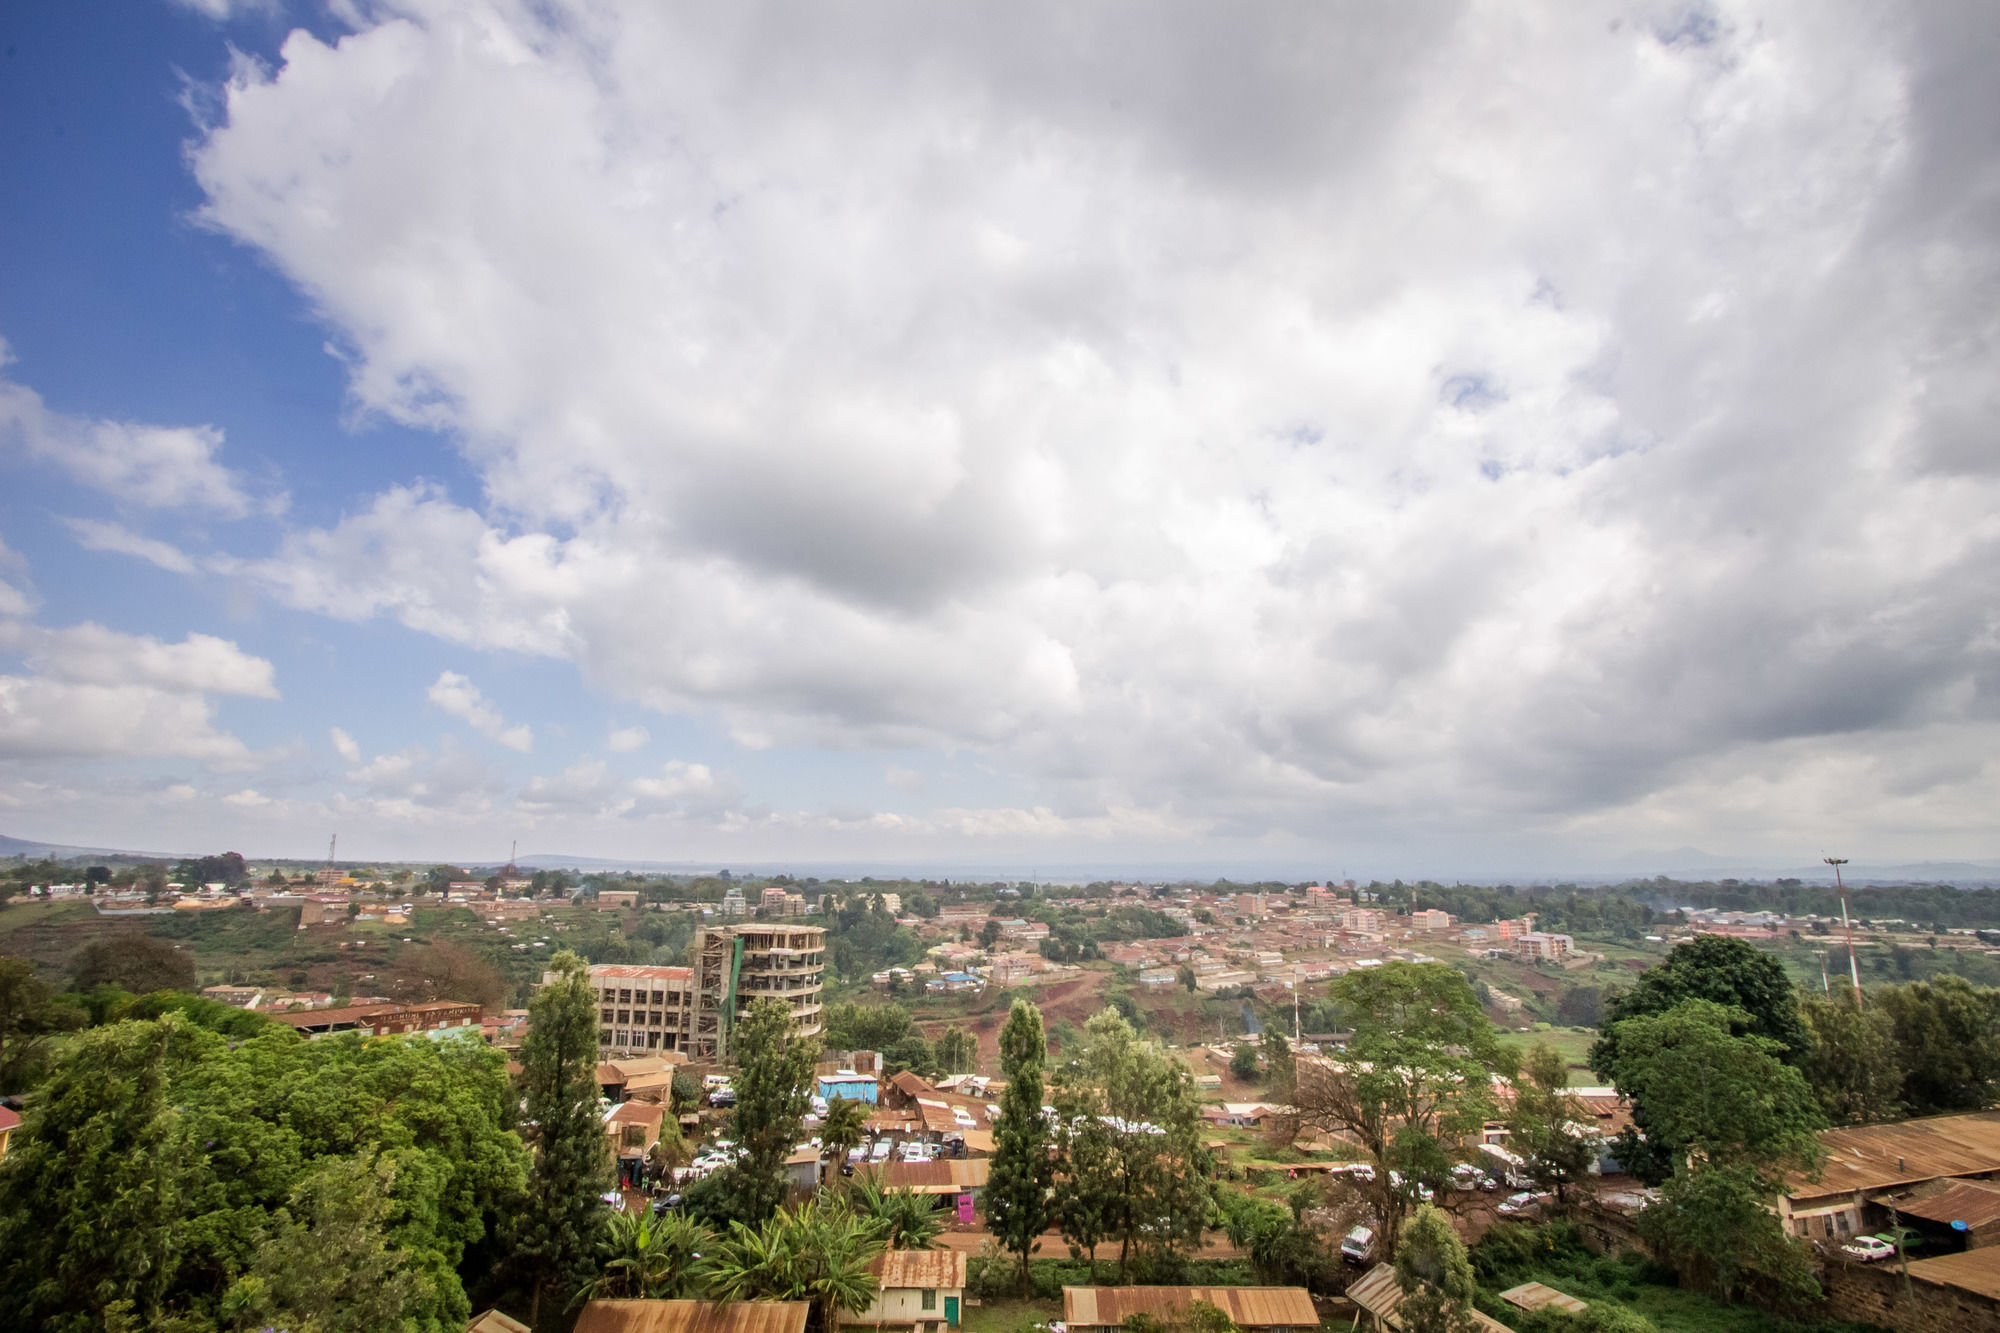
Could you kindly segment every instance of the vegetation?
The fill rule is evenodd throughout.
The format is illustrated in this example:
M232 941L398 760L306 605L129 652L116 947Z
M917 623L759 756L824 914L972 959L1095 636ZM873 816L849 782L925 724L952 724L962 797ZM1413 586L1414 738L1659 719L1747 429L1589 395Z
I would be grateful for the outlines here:
M521 1049L523 1109L537 1149L523 1205L512 1234L512 1259L530 1294L529 1322L539 1327L545 1300L559 1308L592 1279L596 1258L605 1241L606 1215L598 1196L612 1180L614 1166L598 1116L597 1055L597 1004L583 959L565 950L552 960L552 978L530 1005L530 1032Z
M794 1037L790 1007L775 998L763 996L753 1001L734 1031L731 1044L738 1069L735 1084L738 1100L728 1123L740 1155L726 1167L698 1182L688 1193L688 1206L692 1214L714 1225L731 1220L757 1225L771 1217L787 1195L783 1163L801 1137L803 1118L810 1105L810 1086L819 1044Z
M1006 1083L994 1129L995 1148L983 1202L987 1227L1003 1249L1019 1257L1021 1290L1025 1293L1029 1283L1029 1263L1050 1220L1049 1192L1054 1178L1048 1151L1049 1127L1042 1113L1046 1043L1040 1011L1032 1004L1016 999L1000 1037L1001 1070Z

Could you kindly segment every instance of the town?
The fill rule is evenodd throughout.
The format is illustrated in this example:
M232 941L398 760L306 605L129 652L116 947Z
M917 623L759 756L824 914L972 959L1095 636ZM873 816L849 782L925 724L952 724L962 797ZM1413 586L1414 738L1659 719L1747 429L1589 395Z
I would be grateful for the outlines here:
M1815 1327L1973 1327L2000 1308L1982 1231L2000 1225L2000 993L1962 979L1996 966L1994 891L1871 885L1854 900L1808 885L1052 884L818 880L256 863L228 854L170 865L16 862L0 924L9 980L3 1076L16 1172L48 1200L79 1165L41 1154L68 1081L122 1057L91 1042L141 1023L193 1045L154 1070L201 1086L200 1034L224 1035L310 1084L356 1062L443 1061L468 1088L517 1088L518 1104L491 1103L478 1131L502 1163L430 1244L456 1276L396 1288L405 1308L475 1328L679 1326L702 1301L790 1302L787 1328L850 1326L1012 1333L1019 1324L1293 1329L1365 1319L1411 1328L1428 1300L1484 1326L1538 1328L1547 1308L1667 1329L1725 1313ZM193 1320L308 1297L260 1285L254 1249L219 1292L184 1267L150 1299ZM1688 1076L1779 1090L1779 1107L1726 1113L1682 1104ZM1761 1209L1695 1221L1724 1164ZM375 1209L397 1207L393 1159L376 1158ZM411 1241L379 1213L376 1262ZM309 1206L306 1164L270 1203ZM1415 1246L1428 1256L1414 1285L1393 1260ZM825 1247L825 1271L771 1256ZM1928 1034L1942 1024L1965 1042L1949 1060Z

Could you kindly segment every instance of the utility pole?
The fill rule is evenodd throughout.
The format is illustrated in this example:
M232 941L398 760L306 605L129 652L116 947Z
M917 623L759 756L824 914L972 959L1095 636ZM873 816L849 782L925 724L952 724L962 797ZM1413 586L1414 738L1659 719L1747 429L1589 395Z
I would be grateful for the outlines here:
M1823 992L1830 997L1830 982L1827 969L1825 950L1815 950L1821 963Z
M1850 959L1850 971L1855 1001L1858 1013L1863 1007L1863 996L1858 977L1858 963L1855 953L1846 897L1840 867L1849 862L1847 857L1823 857L1823 861L1834 868L1841 905L1844 932Z

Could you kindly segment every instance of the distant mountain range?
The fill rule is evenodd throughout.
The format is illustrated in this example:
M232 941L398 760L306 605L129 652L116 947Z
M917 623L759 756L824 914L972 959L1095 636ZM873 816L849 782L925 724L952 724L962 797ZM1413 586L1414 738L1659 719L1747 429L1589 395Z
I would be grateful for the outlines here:
M0 834L0 858L20 856L32 859L49 858L59 860L86 858L109 858L132 860L176 861L193 854L184 853L145 852L103 848L80 847L26 840Z
M1070 863L1052 859L1044 862L749 861L730 863L733 872L752 875L784 873L821 879L902 878L980 882L1084 883L1093 881L1262 880L1303 881L1324 873L1325 864L1258 864L1215 861L1187 862ZM1662 875L1676 879L1769 881L1784 878L1830 883L1834 876L1827 865L1773 866L1685 847L1610 858L1601 870L1584 871L1526 868L1454 873L1357 869L1354 879L1428 878L1475 883L1611 883ZM1930 861L1901 863L1853 863L1842 870L1849 885L1944 883L1964 888L2000 885L2000 862ZM724 867L715 862L628 860L556 853L541 853L517 858L522 869L563 869L588 873L713 874ZM0 857L173 861L200 853L135 851L53 844L0 835ZM460 860L454 863L474 869L496 865L490 860ZM275 857L290 863L313 864L315 857ZM246 853L253 861L273 859Z

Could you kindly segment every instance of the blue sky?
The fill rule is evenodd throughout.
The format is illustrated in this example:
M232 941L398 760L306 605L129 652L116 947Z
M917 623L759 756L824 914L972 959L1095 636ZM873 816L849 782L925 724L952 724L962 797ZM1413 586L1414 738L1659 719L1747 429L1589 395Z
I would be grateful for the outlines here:
M1239 864L1411 874L1602 867L1682 845L1794 865L1829 842L1876 860L1994 857L1999 461L1991 438L1998 178L1980 61L2000 25L1976 4L1902 16L1837 5L1807 27L1768 5L1430 7L1260 27L1223 8L1101 10L1074 22L1011 7L797 10L475 0L169 0L129 6L12 6L0 18L0 340L0 832L51 841L310 855L334 829L357 857L494 857L506 849L716 863Z

